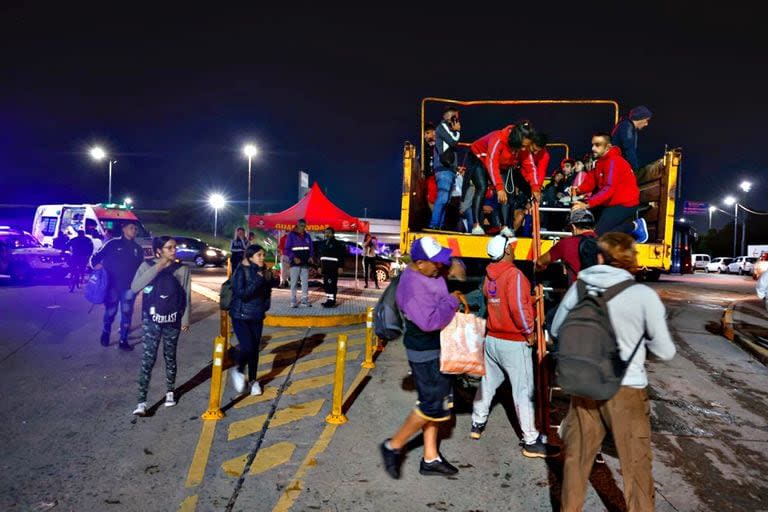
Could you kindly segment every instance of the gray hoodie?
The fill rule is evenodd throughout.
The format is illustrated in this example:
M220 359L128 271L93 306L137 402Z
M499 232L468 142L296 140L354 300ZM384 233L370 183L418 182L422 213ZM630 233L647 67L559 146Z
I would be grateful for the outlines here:
M644 341L635 355L622 381L622 385L637 388L647 387L647 377L644 365L647 348L662 360L669 360L674 356L676 351L666 323L664 306L656 292L646 285L638 284L625 290L608 302L608 309L612 324L617 337L621 358L626 361L642 337ZM625 270L605 265L596 265L580 271L577 278L586 282L588 290L602 290L626 280L634 280L633 276ZM560 328L568 313L577 303L577 291L575 282L567 292L557 311L551 327L551 334L556 337Z

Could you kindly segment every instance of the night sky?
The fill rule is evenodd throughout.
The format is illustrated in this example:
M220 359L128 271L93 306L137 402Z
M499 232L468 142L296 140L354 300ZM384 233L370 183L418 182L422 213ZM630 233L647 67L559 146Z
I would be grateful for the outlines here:
M660 157L665 144L684 148L684 199L710 201L735 191L739 178L759 180L744 204L768 210L768 182L764 179L765 121L767 116L766 41L762 17L747 10L707 12L698 7L628 8L605 2L566 7L538 2L530 8L499 9L490 3L466 4L466 12L439 10L440 2L379 9L334 9L323 3L251 3L287 6L195 10L188 7L158 8L157 4L120 9L103 2L88 8L62 2L34 8L4 1L0 11L0 204L106 200L106 168L89 160L86 148L99 142L115 154L114 197L133 196L139 207L162 208L179 199L203 199L212 189L223 190L232 200L246 200L247 163L240 152L243 142L253 140L263 152L254 162L254 198L279 211L296 201L297 171L306 169L336 203L354 215L399 216L402 142L419 140L419 103L425 95L462 99L601 98L618 100L624 110L641 103L656 114L640 139L641 162ZM580 153L586 152L591 131L612 128L609 111L588 112L576 109L564 115L509 111L507 123L524 114L553 139L566 140ZM474 138L500 126L478 114L464 117L465 136Z

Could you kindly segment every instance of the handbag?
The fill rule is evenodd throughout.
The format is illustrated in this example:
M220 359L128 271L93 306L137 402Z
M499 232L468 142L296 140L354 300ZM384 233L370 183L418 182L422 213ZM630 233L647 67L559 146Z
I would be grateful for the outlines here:
M440 372L447 374L468 374L474 376L481 377L485 375L484 355L484 342L486 326L486 320L469 313L456 313L453 319L440 333L441 350L440 357ZM466 305L464 311L468 311Z

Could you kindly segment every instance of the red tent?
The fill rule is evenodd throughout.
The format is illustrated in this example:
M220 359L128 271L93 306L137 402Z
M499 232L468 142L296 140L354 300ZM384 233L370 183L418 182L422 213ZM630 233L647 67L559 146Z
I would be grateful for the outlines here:
M274 229L286 231L292 230L299 219L305 219L307 223L306 230L311 231L322 231L329 226L338 231L359 231L365 233L369 232L369 223L349 215L335 205L325 196L316 182L315 182L307 194L295 205L279 213L263 215L250 215L248 222L249 228L266 229Z

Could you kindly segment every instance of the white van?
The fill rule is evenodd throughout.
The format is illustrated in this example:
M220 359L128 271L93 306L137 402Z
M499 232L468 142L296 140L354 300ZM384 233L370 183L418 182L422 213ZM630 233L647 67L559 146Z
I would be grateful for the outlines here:
M707 271L707 266L711 260L710 256L706 254L691 254L691 260L694 272L697 270L702 270Z
M145 258L152 258L152 239L150 234L129 207L115 204L55 204L53 205L42 205L37 208L32 227L32 235L44 246L52 246L55 239L62 230L71 238L77 236L77 230L84 230L94 243L94 251L98 251L105 241L113 237L120 236L123 225L130 221L136 224L139 228L136 241L142 246Z

